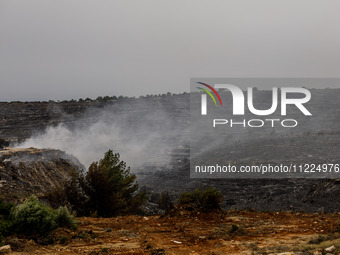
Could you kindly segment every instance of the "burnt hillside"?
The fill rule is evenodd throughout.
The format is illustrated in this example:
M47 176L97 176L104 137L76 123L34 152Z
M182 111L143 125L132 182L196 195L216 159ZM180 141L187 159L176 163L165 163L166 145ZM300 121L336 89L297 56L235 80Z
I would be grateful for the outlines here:
M123 115L128 116L135 113L140 117L145 112L152 112L159 106L165 109L172 117L171 122L183 123L183 119L187 120L189 112L189 94L185 93L184 94L174 95L169 94L165 95L140 97L141 98L129 98L125 97L119 98L111 98L104 101L93 100L87 101L84 100L76 101L75 100L58 102L53 101L47 102L0 102L0 137L3 138L13 140L19 139L23 140L28 138L35 134L40 132L51 126L55 126L62 123L70 127L80 125L95 123L100 116L95 115L104 108L110 108L113 115L121 116Z
M155 202L157 197L156 193L167 190L174 196L182 191L198 187L215 186L225 194L224 208L244 208L262 210L336 211L340 205L340 201L333 196L340 191L338 182L325 179L278 179L274 180L248 179L190 179L189 174L190 136L189 110L190 98L188 93L176 95L151 96L138 98L127 98L113 99L105 101L75 102L26 102L0 103L0 137L13 140L30 138L32 135L41 133L47 128L62 124L69 130L75 130L89 126L85 139L102 134L92 133L91 126L99 122L110 123L115 123L118 131L114 134L120 137L119 146L113 142L112 146L120 152L125 150L121 145L127 144L125 158L126 162L137 162L132 169L138 176L139 182L151 192L155 194ZM209 154L213 158L226 158L226 160L237 160L247 164L261 161L268 162L284 160L289 161L293 155L296 162L304 162L306 158L316 159L322 162L339 162L340 156L338 147L340 126L339 122L340 114L339 89L326 89L324 90L312 90L312 99L307 107L320 119L312 125L307 121L301 123L301 128L296 132L269 132L264 135L259 132L250 134L239 129L234 129L225 139L217 142L216 146L204 152ZM255 96L256 106L260 109L266 109L268 105L267 100L271 93L259 91ZM108 139L95 138L89 146L97 150L96 145ZM141 147L137 150L128 143L132 140L136 142L143 141ZM275 153L275 157L266 154L267 150ZM139 161L138 155L147 160ZM199 141L202 145L206 144L204 140ZM239 136L247 139L235 139Z

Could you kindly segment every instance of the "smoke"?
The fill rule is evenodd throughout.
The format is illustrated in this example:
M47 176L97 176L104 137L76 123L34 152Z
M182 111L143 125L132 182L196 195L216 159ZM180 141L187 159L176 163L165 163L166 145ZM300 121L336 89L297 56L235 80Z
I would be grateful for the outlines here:
M81 163L88 167L93 161L97 161L102 158L105 152L110 149L116 152L120 153L122 160L126 161L128 166L131 166L133 170L149 164L154 165L165 165L169 163L171 151L175 145L177 138L185 129L179 121L171 115L174 109L174 105L164 105L163 101L155 99L147 100L138 99L132 103L122 103L110 105L103 108L89 108L87 112L78 118L66 116L67 122L58 125L54 127L50 126L42 133L33 136L17 147L53 148L62 150L77 157Z

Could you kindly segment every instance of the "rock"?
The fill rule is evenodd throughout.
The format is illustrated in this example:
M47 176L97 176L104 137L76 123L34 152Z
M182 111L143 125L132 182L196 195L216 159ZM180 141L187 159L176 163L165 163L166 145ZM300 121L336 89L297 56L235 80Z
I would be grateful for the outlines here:
M6 245L1 247L0 248L0 254L7 254L11 253L12 249L11 251L11 246L10 245Z
M335 250L336 249L335 246L330 246L332 247L325 248L325 252L328 252L333 253Z
M174 240L171 241L177 244L182 244L182 242Z

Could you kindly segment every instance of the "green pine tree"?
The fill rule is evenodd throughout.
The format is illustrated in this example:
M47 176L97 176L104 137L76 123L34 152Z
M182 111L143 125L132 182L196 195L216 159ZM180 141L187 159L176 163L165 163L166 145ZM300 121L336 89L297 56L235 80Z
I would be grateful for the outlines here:
M86 176L86 179L89 185L88 196L89 194L89 206L94 214L103 217L108 217L131 212L143 202L144 198L140 193L136 194L138 188L138 184L136 181L136 176L130 173L130 168L126 167L126 163L120 160L120 155L109 150L105 154L104 158L98 162L94 162L90 165L89 170Z

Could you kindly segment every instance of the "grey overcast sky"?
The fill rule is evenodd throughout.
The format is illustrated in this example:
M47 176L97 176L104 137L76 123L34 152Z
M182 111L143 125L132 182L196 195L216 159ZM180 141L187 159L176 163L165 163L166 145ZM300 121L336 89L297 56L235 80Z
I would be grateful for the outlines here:
M0 0L0 101L20 100L25 101L36 100L94 98L100 95L118 95L135 96L170 92L175 93L189 91L189 77L339 77L340 65L340 1L334 0L183 0Z

